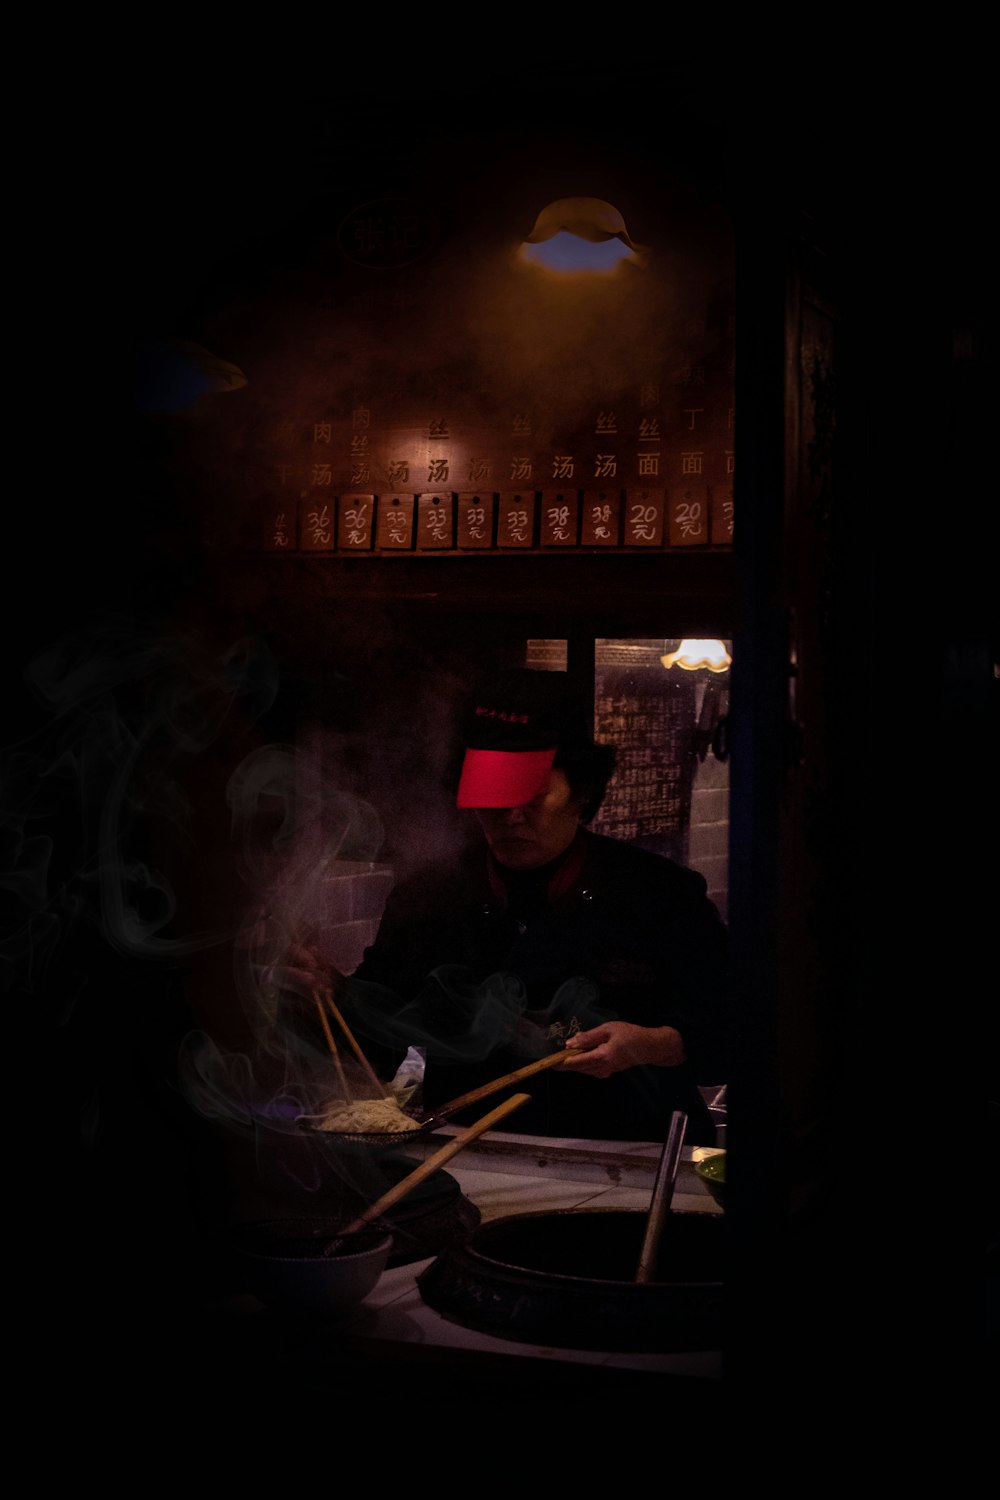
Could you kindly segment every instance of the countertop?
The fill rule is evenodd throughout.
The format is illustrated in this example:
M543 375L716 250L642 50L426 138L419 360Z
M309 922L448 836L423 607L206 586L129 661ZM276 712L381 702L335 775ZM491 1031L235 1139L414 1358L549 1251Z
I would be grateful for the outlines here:
M299 1314L293 1318L246 1295L228 1300L225 1311L252 1348L255 1333L268 1340L278 1337L284 1357L294 1357L317 1389L347 1368L374 1373L434 1370L436 1379L471 1390L484 1381L507 1389L535 1390L554 1381L585 1386L600 1375L604 1382L628 1379L630 1385L652 1376L671 1376L698 1382L715 1381L722 1374L720 1350L661 1353L630 1353L548 1347L522 1341L515 1335L500 1337L468 1328L434 1310L423 1301L417 1282L431 1259L387 1269L364 1301L327 1325ZM470 1144L445 1165L485 1222L522 1213L588 1208L648 1211L662 1144L560 1140L495 1132ZM671 1212L717 1214L722 1212L693 1170L694 1157L708 1154L708 1148L683 1148ZM448 1127L414 1147L414 1154L428 1155L458 1130Z

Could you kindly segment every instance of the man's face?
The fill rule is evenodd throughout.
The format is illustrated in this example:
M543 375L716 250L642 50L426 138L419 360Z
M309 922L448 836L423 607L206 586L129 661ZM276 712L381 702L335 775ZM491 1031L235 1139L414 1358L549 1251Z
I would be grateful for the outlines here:
M516 807L504 809L477 809L476 815L493 856L502 867L525 870L537 868L557 858L571 843L577 831L583 798L574 796L564 773L558 769L550 771L547 786L531 801Z

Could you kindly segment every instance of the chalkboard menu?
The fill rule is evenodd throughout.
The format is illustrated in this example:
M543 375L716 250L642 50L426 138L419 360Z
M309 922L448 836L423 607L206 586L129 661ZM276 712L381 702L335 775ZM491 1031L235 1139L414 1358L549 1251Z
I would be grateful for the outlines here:
M659 659L670 643L654 642L647 645L605 642L598 649L595 677L595 733L598 740L618 746L617 766L601 809L591 825L595 832L637 843L686 864L695 760L693 750L695 721L696 685L693 674L664 668Z

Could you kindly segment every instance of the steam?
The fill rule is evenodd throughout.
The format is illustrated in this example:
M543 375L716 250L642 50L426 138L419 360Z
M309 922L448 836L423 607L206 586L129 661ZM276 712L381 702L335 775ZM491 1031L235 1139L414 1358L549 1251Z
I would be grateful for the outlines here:
M545 1005L534 1009L521 979L511 972L498 972L479 980L457 964L435 969L412 998L402 1002L382 985L354 977L346 981L345 990L364 1020L371 1040L399 1051L410 1045L420 1046L431 1063L480 1062L497 1049L514 1047L527 1062L551 1052L553 1042L617 1017L599 1001L598 987L588 978L576 977L563 982Z
M0 973L5 990L29 997L63 1039L64 1078L54 1085L59 1106L74 1108L78 1141L88 1153L98 1146L130 1081L123 1074L162 1023L164 994L183 999L183 986L207 959L211 976L228 968L251 1023L253 1046L225 1051L205 1029L188 1025L176 1059L181 1093L200 1117L238 1131L292 1133L297 1117L328 1100L330 1060L295 1022L269 978L294 941L321 925L323 879L331 870L373 860L384 835L375 808L325 778L337 746L318 731L300 747L265 743L227 763L275 701L280 684L276 661L266 643L248 636L216 651L185 634L137 628L134 621L109 621L44 646L22 673L37 709L33 730L0 752L4 927L0 943ZM236 857L222 850L223 892L216 907L192 895L193 875L217 857L217 835L229 819ZM296 1161L288 1170L296 1182L319 1186L313 1166ZM164 1055L158 1084L173 1084L171 1058ZM202 779L205 767L228 767L228 777Z
M371 868L385 838L381 820L372 805L324 781L326 743L317 730L301 749L286 745L263 745L244 758L232 773L225 792L238 852L237 870L247 891L245 914L234 937L234 979L246 1015L260 1047L285 1064L286 1076L294 1074L293 1059L303 1068L312 1065L314 1049L290 1022L283 997L292 993L308 1004L313 998L309 979L290 976L299 949L315 955L327 924L328 879L337 872Z
M273 699L277 678L274 662L258 644L241 641L217 658L208 657L188 640L145 637L125 622L106 624L87 637L57 641L36 654L23 676L46 720L38 730L0 752L0 820L6 857L0 883L5 894L7 921L0 949L4 986L37 995L56 955L73 962L73 938L97 927L109 947L124 956L174 961L224 940L225 932L181 930L174 880L157 856L162 828L190 834L190 812L175 780L178 764L206 751L237 704L242 712L258 713ZM72 982L52 986L62 1020L75 986Z
M119 620L49 645L32 658L23 675L40 713L41 728L3 752L0 821L7 858L2 884L9 919L0 948L3 983L50 1005L49 1021L66 1036L67 1103L76 1100L78 1140L90 1151L99 1143L122 1089L121 1067L133 1065L164 993L184 1000L172 1055L158 1059L167 1081L202 1121L250 1140L257 1159L301 1188L317 1193L335 1177L377 1195L376 1164L338 1160L333 1142L306 1138L299 1120L329 1107L340 1087L318 1020L311 978L294 972L301 947L327 956L328 983L363 1020L365 1038L399 1054L423 1043L430 1061L478 1061L512 1041L527 1060L551 1049L551 1030L591 1003L579 986L567 986L541 1011L533 1012L518 978L498 973L481 982L457 966L436 971L413 1000L353 978L329 958L330 903L341 876L382 879L385 894L400 869L458 854L468 836L448 797L453 719L460 697L458 679L437 661L425 687L401 664L406 700L366 704L368 718L346 735L315 721L293 744L268 740L262 729L281 688L276 660L265 642L249 636L216 650L182 632L159 632ZM363 1098L371 1083L345 1048L342 1060L349 1093ZM186 985L213 993L218 1011L204 1018ZM383 810L393 811L391 867L382 863L387 827ZM214 1031L220 1015L226 1028L235 1017L242 1042ZM364 773L373 799L358 795L351 782ZM72 1023L97 1023L93 1037Z
M181 1075L186 1096L197 1112L207 1119L251 1127L258 1118L271 1117L278 1129L283 1118L295 1120L302 1111L299 1097L279 1093L269 1097L261 1090L250 1060L245 1054L223 1054L205 1033L197 1030L189 1033L181 1046Z
M221 1128L227 1135L239 1137L251 1147L262 1182L277 1181L280 1192L290 1185L313 1197L332 1188L337 1193L349 1188L363 1201L371 1201L386 1189L386 1177L377 1154L358 1152L346 1154L320 1132L305 1133L298 1122L302 1116L316 1114L330 1101L329 1083L320 1067L311 1075L299 1065L287 1086L270 1086L247 1054L223 1052L205 1032L194 1030L182 1040L179 1058L179 1081L184 1098L197 1114Z

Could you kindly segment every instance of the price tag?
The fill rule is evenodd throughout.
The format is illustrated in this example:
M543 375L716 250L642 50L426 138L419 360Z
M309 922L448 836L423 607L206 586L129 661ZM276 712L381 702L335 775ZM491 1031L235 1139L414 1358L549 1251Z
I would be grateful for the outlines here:
M536 507L536 497L534 493L506 493L499 496L498 513L497 546L503 548L531 548L534 536Z
M339 497L337 529L338 547L341 551L370 551L372 543L375 498L374 494L350 494Z
M260 510L260 545L264 551L279 553L297 551L298 529L297 501L268 498L262 502Z
M658 547L662 545L664 524L664 491L641 488L629 489L626 493L624 512L624 544L629 546Z
M414 495L391 494L378 496L377 546L380 551L412 550L414 542Z
M495 496L491 494L466 494L458 494L457 508L458 520L458 548L463 549L489 549L493 543Z
M579 514L579 493L575 491L552 491L543 493L541 499L541 543L543 547L555 547L576 546L578 542Z
M709 515L707 486L701 485L671 487L669 499L668 538L670 547L706 545L709 540Z
M449 550L454 548L454 497L449 493L421 494L418 498L417 544L418 550Z
M587 546L617 546L619 542L621 519L621 494L617 491L584 491L582 508L581 543Z
M336 502L332 496L322 500L302 500L300 507L300 549L304 552L332 552L335 548L335 514Z
M710 489L710 518L711 540L714 545L733 545L733 487L729 485L716 485Z

